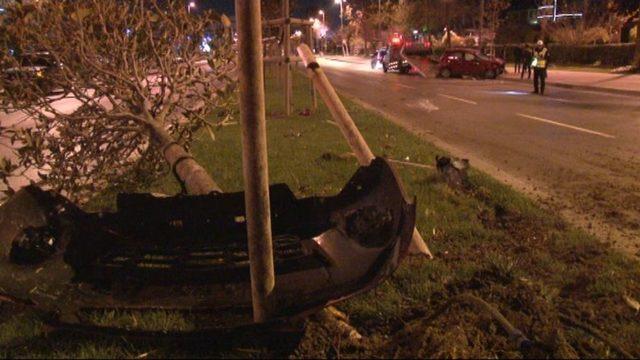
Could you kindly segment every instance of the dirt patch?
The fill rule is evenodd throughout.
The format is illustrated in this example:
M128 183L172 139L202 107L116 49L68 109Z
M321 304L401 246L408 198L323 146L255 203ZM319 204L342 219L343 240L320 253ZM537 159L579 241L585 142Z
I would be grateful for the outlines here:
M444 231L431 238L431 243L452 250L436 254L436 260L429 263L414 259L405 264L396 277L409 276L410 289L403 287L384 287L384 294L373 294L367 301L380 301L395 291L401 311L397 317L377 316L367 309L368 318L355 317L353 324L366 334L366 339L355 347L318 322L310 326L315 335L306 337L295 356L413 358L568 358L626 357L640 355L638 315L624 299L625 294L640 294L637 266L611 247L572 229L561 220L546 213L531 213L494 199L489 190L476 185L456 193L458 203L465 197L479 200L476 221L498 238L494 241L479 241L470 246L458 246L461 240ZM484 300L530 341L520 343L490 311L460 300L470 296ZM430 290L419 301L415 289L422 287ZM420 270L424 266L439 269L437 273Z

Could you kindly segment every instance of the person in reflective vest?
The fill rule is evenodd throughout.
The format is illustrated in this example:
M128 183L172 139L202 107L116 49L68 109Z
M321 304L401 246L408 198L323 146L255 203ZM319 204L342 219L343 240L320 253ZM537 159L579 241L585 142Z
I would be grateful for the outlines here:
M531 65L534 70L534 93L544 95L547 72L549 53L548 49L544 46L544 42L541 40L539 40L536 45L533 51L533 57Z

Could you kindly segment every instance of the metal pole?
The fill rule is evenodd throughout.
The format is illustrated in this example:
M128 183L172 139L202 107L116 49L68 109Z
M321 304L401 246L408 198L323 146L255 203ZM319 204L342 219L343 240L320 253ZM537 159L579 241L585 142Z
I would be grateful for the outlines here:
M354 153L359 163L363 166L368 166L375 157L359 130L321 68L316 61L315 57L308 46L302 44L297 49L298 53L307 69L308 74L313 81L317 89L348 144ZM433 256L417 229L414 229L412 240L409 250L410 254L421 254L433 259Z
M290 17L290 13L289 0L282 0L282 15L285 20L283 27L284 36L283 37L284 65L284 76L283 80L284 84L284 98L285 112L286 116L291 116L291 103L292 89L291 76L290 53L290 47L291 27L289 19Z
M381 30L382 25L381 6L381 0L378 0L378 37L377 35L378 41L381 41L382 35L382 28ZM376 44L376 49L378 45L379 44Z
M312 106L313 110L317 110L318 105L317 104L317 95L315 87L313 81L313 79L309 79L310 83L311 96L312 102ZM307 26L308 32L308 36L310 47L313 42L313 30L311 26L309 26L308 28Z
M446 47L449 48L451 47L451 38L450 25L449 0L446 0L445 3L446 21L447 25L446 27L447 29L446 34L447 38Z
M480 17L479 28L480 26L479 33L479 48L482 53L483 47L483 31L484 27L485 7L485 0L481 0L480 11Z
M345 0L340 0L340 13L341 25L341 29L340 27L341 33L343 30L344 23L343 8L343 1Z
M240 106L242 130L243 160L246 217L252 291L253 315L255 323L266 322L274 311L272 297L275 284L268 175L267 144L265 110L265 98L263 76L262 31L260 0L235 0L239 47L238 60L239 64Z

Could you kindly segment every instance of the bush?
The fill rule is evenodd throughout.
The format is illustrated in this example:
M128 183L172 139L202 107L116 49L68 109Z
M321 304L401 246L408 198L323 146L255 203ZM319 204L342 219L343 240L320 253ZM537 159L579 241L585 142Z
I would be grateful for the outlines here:
M635 50L635 44L631 43L623 44L587 45L577 45L573 46L569 45L553 44L549 45L551 64L568 65L594 65L612 67L626 66L632 63ZM517 45L505 45L495 48L498 55L506 54L506 61L514 61L514 50Z
M603 66L608 66L615 67L628 65L632 63L635 50L635 44L612 44L602 45L570 46L550 44L550 48L551 62L564 65L571 64L577 64L588 65L599 64Z

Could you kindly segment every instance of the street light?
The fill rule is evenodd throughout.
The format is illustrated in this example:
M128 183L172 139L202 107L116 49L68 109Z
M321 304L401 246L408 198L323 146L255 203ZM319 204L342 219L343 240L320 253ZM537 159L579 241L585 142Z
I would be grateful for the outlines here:
M346 0L335 0L335 4L339 4L340 6L340 31L342 38L344 35L343 31L344 23L344 17L343 12L344 14L343 6L343 2ZM343 55L348 55L348 46L346 43L345 39L343 37L342 42Z
M344 0L335 0L335 4L338 5L339 3L340 7L340 22L341 20L340 28L341 32L343 29L343 25L344 21L343 16L343 4Z
M325 33L321 30L326 27L326 24L325 11L321 9L321 10L318 11L318 14L322 16L322 22L320 28L320 38L319 42L320 50L322 51L326 51L325 44L326 46L325 37Z
M380 40L382 31L381 30L382 21L381 12L381 0L378 0L378 20L377 18L378 24L378 41Z
M187 7L188 8L188 12L190 15L192 7L193 8L196 8L196 4L195 1L190 1Z
M447 39L446 44L446 48L450 48L451 46L451 32L450 27L451 24L449 3L453 1L454 0L445 0L445 4L446 22L446 35Z

